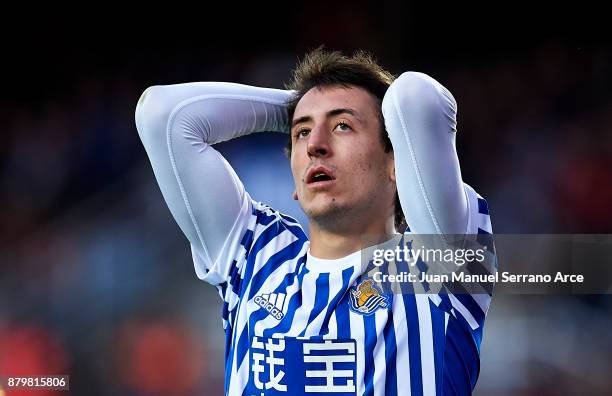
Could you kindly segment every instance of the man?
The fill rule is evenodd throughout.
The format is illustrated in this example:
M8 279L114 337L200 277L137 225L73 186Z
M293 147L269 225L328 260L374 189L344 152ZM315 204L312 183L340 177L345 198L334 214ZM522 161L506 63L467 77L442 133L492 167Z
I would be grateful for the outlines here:
M368 394L471 394L479 372L479 348L490 295L384 294L365 274L361 262L365 235L378 235L381 241L391 240L404 219L415 234L471 234L492 232L485 201L462 180L455 148L456 102L448 90L422 73L405 73L395 80L363 52L350 57L318 49L307 55L294 72L294 81L288 91L225 83L196 83L149 87L143 94L136 108L136 124L164 197L179 226L189 240L198 277L216 286L223 300L223 321L226 337L225 360L225 392L231 395ZM289 155L295 186L294 195L309 219L309 239L295 220L251 199L229 164L210 145L260 131L290 132Z

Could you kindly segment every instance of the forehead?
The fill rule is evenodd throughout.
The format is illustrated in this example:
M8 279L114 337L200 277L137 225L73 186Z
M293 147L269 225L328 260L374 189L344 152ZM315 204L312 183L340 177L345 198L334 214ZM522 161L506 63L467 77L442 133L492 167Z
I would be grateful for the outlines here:
M379 105L377 98L372 94L364 89L356 86L349 86L347 87L334 85L327 87L315 87L311 89L301 98L296 107L293 118L308 116L316 117L334 109L347 108L355 110L358 114L366 116L374 116Z

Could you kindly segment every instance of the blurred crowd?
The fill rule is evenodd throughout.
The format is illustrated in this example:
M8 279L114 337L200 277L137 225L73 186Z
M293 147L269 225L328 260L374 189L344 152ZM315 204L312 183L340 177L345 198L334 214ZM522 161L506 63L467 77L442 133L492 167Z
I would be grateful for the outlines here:
M171 218L158 189L134 125L134 111L139 95L150 84L216 79L282 88L297 54L279 53L261 58L253 57L227 66L187 67L168 75L143 78L135 70L79 77L60 92L50 93L30 106L6 104L1 110L4 127L0 161L0 374L70 374L72 394L105 395L171 395L222 394L223 385L223 339L219 300L214 289L195 278L187 243ZM491 208L494 232L503 233L609 233L612 228L612 186L610 174L612 163L612 57L602 49L571 48L552 42L521 53L482 62L430 65L427 60L392 59L393 73L416 69L430 74L449 88L459 103L457 144L464 180L486 197ZM608 297L589 299L570 297L499 296L494 301L485 332L481 378L477 389L484 395L578 394L580 389L612 394L612 384L605 374L612 371L610 334L612 306ZM283 206L292 188L288 167L282 155L283 137L263 135L219 146L254 197L302 219L297 206ZM266 142L267 157L252 143L259 138ZM50 391L18 394L68 394Z

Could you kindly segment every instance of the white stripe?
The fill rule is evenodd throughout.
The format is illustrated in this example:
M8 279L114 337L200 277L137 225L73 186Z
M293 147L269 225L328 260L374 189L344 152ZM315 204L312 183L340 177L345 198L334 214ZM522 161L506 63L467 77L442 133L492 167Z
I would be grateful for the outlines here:
M250 354L246 353L243 360L240 364L236 370L234 366L232 375L228 394L232 395L235 394L241 394L248 381L250 364L249 363Z
M324 320L327 313L327 308L332 298L339 292L342 287L342 271L334 271L329 273L329 286L328 291L329 291L325 307L309 325L306 329L305 336L319 335ZM316 291L313 291L313 294L316 295Z
M396 294L394 299L393 306L393 313L394 327L396 338L396 348L397 352L396 357L396 376L398 392L398 395L411 395L410 380L410 365L409 360L408 337L405 309L402 296L401 294Z
M292 325L288 332L286 334L287 337L297 337L302 331L307 322L315 303L315 293L313 289L311 293L302 293L302 305L296 311ZM319 274L312 271L307 273L306 273L303 279L303 285L316 285L316 280Z
M265 265L270 257L297 239L294 235L288 232L282 232L266 244L266 246L259 251L255 259L255 268L253 272L253 277L256 276L257 272ZM233 356L231 380L229 394L241 394L248 381L249 373L249 353L247 352L242 362L237 362L236 350L234 350L234 356ZM244 329L248 324L248 318L254 310L260 307L255 304L249 304L248 301L242 301L236 320L237 324L234 328L233 340L235 337L236 348L238 344L238 338ZM246 290L244 290L244 297L249 295L252 284L249 280ZM298 260L290 260L291 264ZM258 230L264 227L257 227ZM254 237L254 244L256 239Z
M281 311L283 311L286 294L284 293L279 293L277 298L276 301L276 307Z
M469 311L454 295L449 293L449 300L451 301L452 305L466 320L472 329L473 330L477 329L479 326L477 322Z
M283 281L287 273L293 273L297 271L298 259L286 262L282 265L270 275L263 286L270 290L275 290ZM255 324L254 334L262 336L264 329L274 328L279 323L278 319L271 315L267 315L266 317ZM287 288L287 294L292 295L298 291L299 284L296 274L293 284ZM298 255L298 258L306 254L307 246L303 246L302 249ZM283 299L286 298L284 293L282 293Z
M357 340L356 344L357 348L357 352L356 389L356 394L361 395L365 392L364 382L365 358L364 342L365 338L364 331L364 323L362 315L355 313L349 309L350 335L351 338Z
M430 308L430 298L425 294L417 294L415 296L418 314L421 354L421 361L423 388L423 395L436 395L435 380L435 368L433 344L432 324Z
M475 294L471 294L471 295L484 313L486 314L488 310L491 301L491 297L488 294L484 293L473 293Z
M445 312L445 326L444 331L445 329L445 336L447 330L450 317L450 314L447 312Z
M335 311L336 313L335 309L331 314L328 327L328 334L324 335L322 339L336 339L337 337L337 327Z
M437 306L439 306L442 300L439 294L428 294L429 297L433 303Z
M254 262L253 277L255 276L268 261L270 257L277 253L298 239L293 234L286 230L285 230L279 234L265 245L257 254L257 256ZM255 244L256 240L255 238L252 244Z
M374 373L373 377L374 395L377 396L384 396L386 380L386 362L385 349L384 328L388 318L388 313L387 309L377 309L375 314L376 342L373 353L374 357Z

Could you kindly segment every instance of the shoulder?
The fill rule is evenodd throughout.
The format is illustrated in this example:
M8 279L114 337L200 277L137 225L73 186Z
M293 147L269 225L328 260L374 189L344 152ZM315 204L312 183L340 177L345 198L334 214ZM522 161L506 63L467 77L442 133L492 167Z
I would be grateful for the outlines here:
M261 247L268 244L274 240L289 242L295 241L306 242L308 238L302 226L297 220L290 216L280 212L261 202L250 199L251 209L247 229L242 239L242 244L249 253L252 246L257 243Z

